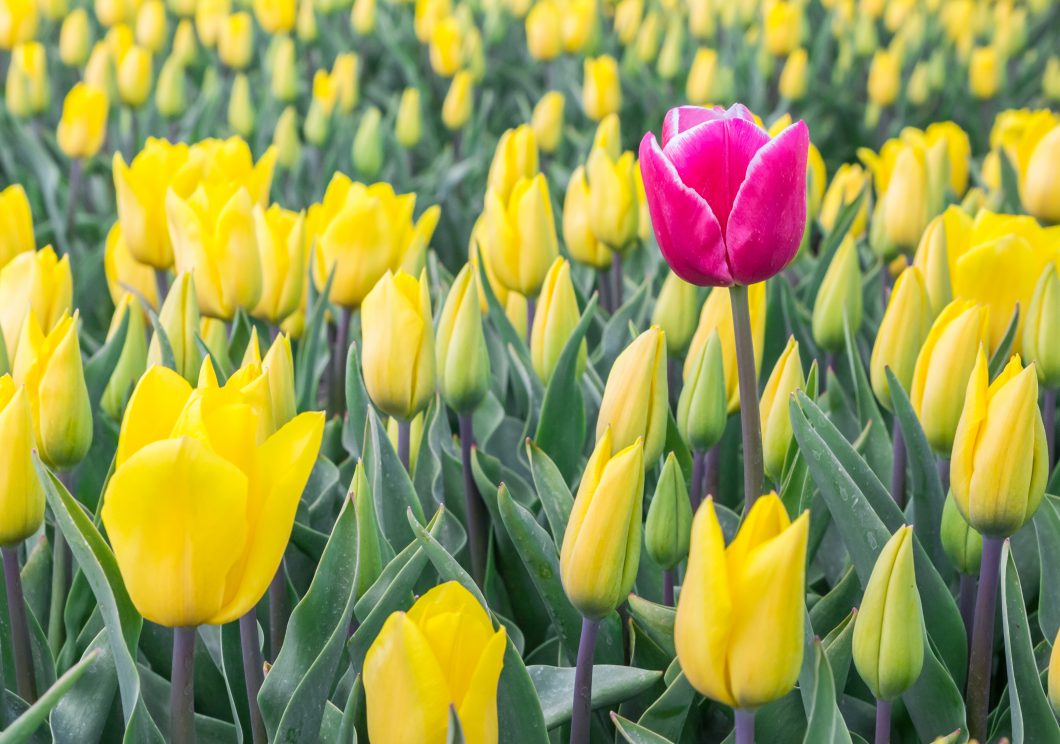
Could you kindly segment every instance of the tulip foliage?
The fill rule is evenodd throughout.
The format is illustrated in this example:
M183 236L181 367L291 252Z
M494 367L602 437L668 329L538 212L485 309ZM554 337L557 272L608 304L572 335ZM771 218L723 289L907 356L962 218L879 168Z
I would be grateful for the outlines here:
M0 0L0 549L0 742L495 744L1060 742L1060 480L1056 451L1060 342L1060 2L1043 0Z

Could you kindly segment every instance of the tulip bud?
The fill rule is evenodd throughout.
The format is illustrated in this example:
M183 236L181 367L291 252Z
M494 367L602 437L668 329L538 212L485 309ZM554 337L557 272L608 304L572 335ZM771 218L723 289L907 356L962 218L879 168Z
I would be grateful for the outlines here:
M408 422L428 404L435 391L435 355L430 300L426 272L418 279L402 272L395 275L388 271L367 296L361 307L363 344L362 369L365 386L374 404L386 414Z
M297 111L293 105L288 105L277 120L273 138L273 144L276 148L278 165L285 169L290 170L296 166L301 157L301 143L299 139Z
M803 47L793 51L788 57L780 75L778 87L781 96L789 101L799 101L804 98L807 90L807 78L808 56L807 52Z
M867 188L871 175L858 164L842 164L836 172L823 197L818 219L823 231L831 232L842 208L852 203ZM863 234L868 220L869 200L866 198L855 217L848 234L857 239Z
M854 620L852 654L855 667L873 695L879 700L892 700L908 690L919 678L923 665L925 639L923 614L915 577L912 526L904 525L890 538L880 553L867 583L861 606Z
M609 114L619 112L622 100L620 76L617 61L608 54L593 58L587 58L584 63L582 99L583 107L587 116L594 121L599 121Z
M37 3L32 0L1 0L0 5L0 50L11 50L19 44L32 40L36 35L38 23Z
M173 356L175 369L181 376L190 381L197 379L201 358L196 342L196 335L199 329L199 310L195 298L194 282L190 274L184 273L177 276L162 304L158 317L159 323L166 336ZM163 364L162 349L158 335L152 337L148 349L147 367Z
M354 168L368 179L374 179L378 174L382 166L384 157L382 140L380 128L381 124L381 112L374 106L368 108L363 115L354 138L352 156Z
M15 546L36 532L43 524L45 501L44 493L33 464L32 451L36 445L33 432L33 420L26 390L15 384L10 375L4 374L0 379L0 434L5 444L0 456L0 465L3 469L4 476L0 483L0 545L6 547Z
M250 93L249 82L245 74L239 72L233 80L228 107L228 125L233 132L242 137L249 138L253 133L255 125L255 112Z
M65 314L51 331L45 332L32 312L25 320L13 366L13 380L25 386L33 418L38 452L50 467L66 470L80 462L88 451L92 440L92 412L84 375L77 330L79 317L76 311L72 317Z
M635 165L633 153L627 151L614 162L602 148L593 148L587 164L587 173L589 188L589 224L597 240L617 251L623 250L637 237L638 217L634 177Z
M163 64L159 73L155 94L155 104L160 114L167 119L176 119L186 111L187 107L183 64L174 56L170 56Z
M100 88L84 83L77 83L71 89L64 99L62 114L57 131L57 138L60 149L71 159L85 159L94 156L102 146L105 135L108 110L107 94Z
M471 116L473 100L473 87L470 74L465 70L457 73L452 79L442 107L442 119L445 126L451 131L462 129Z
M1035 366L1039 382L1047 388L1054 389L1060 386L1060 347L1056 335L1060 326L1060 281L1055 264L1049 262L1038 281L1033 297L1028 307L1023 330L1022 350L1028 361Z
M298 95L300 77L297 62L297 53L294 40L289 37L283 37L276 40L274 48L269 58L270 80L270 88L272 96L281 103L292 103Z
M622 46L627 46L632 43L642 22L644 10L644 0L620 0L616 5L615 9L614 28L617 36Z
M718 333L715 329L705 343L690 351L688 359L692 366L686 365L684 380L677 407L677 425L683 439L693 451L702 452L715 445L723 435L727 418L727 395L722 348Z
M533 5L525 19L525 26L527 47L531 57L539 61L547 61L555 59L562 51L562 41L560 33L560 26L561 22L560 9L553 0L540 0Z
M652 325L658 325L665 333L669 356L682 359L687 349L698 322L699 304L699 292L697 287L686 282L672 272L668 272L656 299L651 318Z
M881 49L875 52L870 67L867 86L869 101L880 107L886 107L892 105L897 98L900 88L901 58L890 51Z
M666 570L672 570L688 555L693 515L684 476L674 454L670 452L667 456L659 476L654 495L650 503L644 529L645 546L651 559Z
M553 153L559 145L563 133L565 100L563 94L557 91L549 91L543 95L535 106L532 114L531 125L538 145L544 153Z
M403 91L399 104L395 125L395 137L399 145L406 149L412 149L420 142L422 135L422 115L419 88L409 87Z
M265 32L274 35L287 35L295 28L296 16L296 0L255 0L252 4L255 16Z
M659 46L661 32L659 14L653 11L647 14L640 25L631 51L637 61L645 65L650 65L656 58Z
M579 313L575 291L571 280L569 263L561 257L556 257L547 274L539 296L534 325L531 330L530 348L533 367L539 378L547 385L563 350L579 321ZM580 378L586 364L586 344L583 338L579 349L575 377Z
M264 210L257 204L254 208L255 233L261 256L262 290L258 303L252 311L252 315L275 325L279 324L298 309L303 299L306 272L308 263L308 244L305 238L304 215L285 210L275 204Z
M593 0L574 0L561 5L562 15L561 34L564 51L569 54L582 54L595 37L598 27L598 16L597 3Z
M128 249L120 222L116 222L107 234L103 258L104 270L109 292L116 307L125 295L130 293L140 298L152 308L157 308L159 303L157 282L155 272L152 268L137 261Z
M50 101L50 88L48 79L46 54L44 46L38 42L24 42L15 47L12 53L6 83L7 107L12 114L21 117L28 117L41 113L47 109Z
M330 133L330 126L334 101L334 88L329 75L322 70L318 70L314 76L313 87L313 96L304 123L304 135L307 142L318 147L325 145Z
M371 36L375 29L376 21L377 5L376 0L354 0L350 18L351 26L355 33L363 37Z
M0 269L7 265L16 255L34 250L35 246L34 231L31 210L25 191L21 185L14 184L0 191Z
M847 236L833 257L815 300L812 319L812 327L814 339L818 346L833 352L841 351L845 344L845 328L848 324L853 336L861 325L862 313L862 276L856 244L852 237Z
M982 536L971 527L962 515L952 493L948 493L945 503L941 521L940 536L942 547L959 572L968 576L975 576L979 574L982 549Z
M148 0L140 7L136 17L135 37L138 44L153 54L160 52L163 48L167 39L167 23L164 3L160 0Z
M447 297L440 316L436 339L438 387L445 402L458 413L471 413L488 391L490 378L490 362L483 329L481 309L478 300L477 275L468 263L457 275Z
M170 56L184 65L194 64L198 58L198 46L195 27L189 19L179 21L175 32Z
M151 91L152 83L152 64L150 54L146 49L134 45L123 57L117 71L118 91L123 104L134 109L141 107L146 101Z
M778 360L763 390L760 407L761 427L763 442L764 471L776 483L780 482L786 457L793 436L789 412L790 398L795 391L806 386L797 342L792 335Z
M1004 67L996 49L992 47L980 47L973 50L969 63L969 89L973 96L980 100L988 100L995 97L1004 79Z
M875 340L870 359L870 379L873 390L881 404L888 410L893 410L890 387L886 371L889 367L907 394L911 386L917 358L931 327L931 316L929 300L920 270L915 265L902 272L895 283Z
M563 539L560 557L560 575L565 592L576 609L586 618L599 619L613 611L625 600L635 581L640 558L644 477L644 459L643 442L640 438L617 452L610 428L604 428L582 477Z
M299 41L308 44L315 42L319 34L315 11L315 3L311 0L299 0L298 11L296 21L296 34Z
M216 360L227 359L229 349L226 323L222 320L205 316L200 319L198 327L198 334L210 355ZM213 364L203 364L213 373ZM200 367L200 384L202 379L201 375L203 367Z
M339 112L347 114L353 111L359 100L359 57L351 52L338 55L333 63L331 75L336 84L336 105Z
M918 355L910 391L910 399L923 427L928 442L943 458L950 455L964 402L964 391L974 368L979 347L989 342L989 311L983 306L964 300L955 300L942 311L934 322Z
M87 13L84 8L76 8L64 19L60 30L59 45L59 56L65 66L75 68L81 68L86 62L93 45L91 27Z
M994 381L990 383L986 354L980 346L975 365L968 382L964 406L954 438L950 467L952 493L961 513L973 528L985 536L1001 538L1013 535L1032 518L1043 496L1049 473L1048 455L1044 425L1038 403L1038 381L1032 368L1023 369L1019 356L1015 355Z
M685 20L676 14L670 18L658 57L657 71L661 79L669 81L674 79L683 68L685 28Z
M113 419L120 421L122 412L130 392L146 369L147 357L147 343L143 312L133 295L126 293L121 298L116 307L107 336L108 341L120 327L124 318L129 317L124 344L116 365L104 391L101 401L101 409Z
M771 55L779 57L788 55L798 46L801 24L801 9L797 3L784 0L779 0L767 7L763 24L764 36L764 46Z
M72 280L69 255L59 259L50 245L40 250L18 253L0 271L0 296L5 299L0 305L0 327L9 362L17 357L19 340L28 315L33 314L45 333L51 331L72 308Z
M1055 166L1060 158L1060 123L1057 124L1039 140L1030 156L1021 185L1020 194L1025 209L1043 223L1052 224L1060 223L1060 180L1055 173Z
M539 155L534 130L528 125L522 125L516 128L505 131L498 141L487 176L487 190L494 193L504 202L508 200L516 183L522 179L532 179L538 172Z
M705 500L694 517L688 566L677 605L674 632L674 639L680 666L690 684L704 696L738 709L754 708L785 696L796 682L802 662L804 642L806 545L810 512L804 512L792 523L775 492L755 500L732 543L726 548L712 497ZM703 628L725 628L725 633L706 633ZM744 618L754 618L756 622L742 622Z
M669 407L668 400L665 335L660 328L654 326L633 340L617 357L609 373L601 401L596 431L598 440L608 430L612 431L615 447L626 447L640 438L644 444L644 462L653 467L661 454L664 445Z
M521 179L515 185L506 205L494 191L487 191L485 217L485 247L490 256L490 264L499 279L507 288L528 296L535 296L539 291L547 272L558 252L558 245L548 185L544 175L539 173L531 179Z
M953 298L952 275L957 256L969 245L972 225L972 219L959 207L952 206L930 222L924 232L915 254L914 263L922 272L926 289L930 302L932 316L937 316Z
M562 225L563 236L567 249L575 261L599 269L608 268L611 264L613 256L611 249L596 237L591 228L590 221L590 192L584 166L578 165L572 174L565 194Z
M1055 56L1051 56L1045 66L1042 85L1043 93L1046 99L1053 103L1060 102L1060 57Z
M237 70L244 70L249 64L253 53L254 35L252 18L249 13L241 11L230 15L221 23L217 37L217 50L221 62L228 67Z
M716 50L704 47L700 47L697 51L693 59L688 75L686 86L686 96L693 105L706 105L714 98L715 76L718 62Z

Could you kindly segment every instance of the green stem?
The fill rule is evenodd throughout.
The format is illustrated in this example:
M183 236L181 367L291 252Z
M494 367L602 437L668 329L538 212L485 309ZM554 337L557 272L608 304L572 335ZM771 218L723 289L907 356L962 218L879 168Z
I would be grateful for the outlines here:
M749 304L748 287L737 284L729 288L734 328L738 373L743 451L745 512L761 494L764 476L762 442L756 367L751 329Z
M17 546L4 546L2 550L9 619L11 630L12 650L15 664L18 695L30 704L36 701L37 695L32 659L25 600L20 573Z
M58 655L64 639L64 611L69 581L67 570L68 563L67 558L69 551L62 533L56 525L53 535L53 542L51 588L47 634L49 648L53 657Z
M170 702L170 740L172 744L195 744L194 714L194 651L196 636L196 628L192 626L174 628Z

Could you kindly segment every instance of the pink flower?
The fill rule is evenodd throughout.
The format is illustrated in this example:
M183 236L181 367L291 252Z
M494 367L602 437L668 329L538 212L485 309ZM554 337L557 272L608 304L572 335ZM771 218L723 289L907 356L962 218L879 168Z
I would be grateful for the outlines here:
M671 108L663 122L661 147L651 131L644 136L638 152L652 224L663 255L674 272L689 282L703 286L724 286L762 282L782 270L797 253L806 224L806 171L809 137L806 125L800 120L772 139L754 120L747 108L738 103L729 109L688 107Z

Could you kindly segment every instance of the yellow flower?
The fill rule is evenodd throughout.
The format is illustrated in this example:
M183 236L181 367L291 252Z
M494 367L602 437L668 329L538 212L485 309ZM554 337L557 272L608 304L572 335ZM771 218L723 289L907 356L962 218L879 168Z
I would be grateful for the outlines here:
M670 357L682 358L696 329L699 309L699 292L696 286L688 283L672 272L668 271L653 308L651 319L652 325L658 325L664 332Z
M25 388L33 418L37 448L43 460L53 468L66 469L76 465L87 453L92 440L92 412L88 396L78 338L79 317L76 310L72 317L64 312L54 328L47 330L41 327L36 316L31 312L24 323L13 365L13 380Z
M301 75L297 65L298 55L294 39L288 36L284 36L276 39L267 60L270 78L270 92L275 99L284 103L291 103L297 98L301 79Z
M123 56L117 70L117 79L119 95L123 104L135 109L141 107L146 101L151 92L152 80L152 62L150 52L141 46L133 46Z
M296 0L253 0L253 8L255 16L264 31L270 34L288 34L294 29L296 20Z
M1039 381L1048 388L1057 388L1060 384L1060 344L1057 334L1060 329L1060 277L1055 264L1049 263L1041 275L1030 303L1027 309L1023 332L1022 349L1027 360L1035 365Z
M319 449L324 423L323 413L304 413L265 439L258 421L263 413L253 397L233 382L219 388L210 371L196 391L175 372L158 366L150 368L134 390L122 422L114 470L103 498L102 518L125 584L138 611L149 621L171 627L228 623L242 616L258 602L276 573L289 538L299 500Z
M436 345L438 388L447 404L459 413L468 413L474 409L487 393L490 381L490 361L483 328L481 308L478 297L478 278L472 265L466 264L457 275L446 299L438 323Z
M196 336L199 330L200 316L195 297L194 283L190 274L184 273L177 276L162 304L159 314L159 323L164 332L173 356L176 371L187 380L194 380L199 369L200 353L196 343ZM148 350L148 367L162 364L162 347L158 335L153 335Z
M470 73L466 70L462 70L453 77L443 103L442 118L444 125L451 131L460 130L467 122L471 116L473 100L473 82Z
M84 83L77 83L70 90L64 100L62 114L57 131L57 138L60 149L71 159L83 159L93 157L102 146L105 135L108 110L107 94L100 88Z
M643 440L638 439L622 449L613 444L610 428L603 431L585 468L563 538L560 557L560 576L565 591L572 604L584 617L597 619L605 617L627 598L636 577L640 559L644 478Z
M278 117L273 137L273 146L277 153L277 164L287 170L291 170L297 165L301 158L302 147L298 132L298 113L294 105L288 105Z
M249 13L241 11L230 15L219 24L217 39L217 49L219 58L224 65L233 69L242 70L249 65L253 52L254 31L252 18Z
M332 66L331 76L336 88L336 105L339 112L346 114L352 112L359 99L359 58L354 52L347 52L337 55Z
M956 270L957 260L968 247L973 220L959 207L952 205L929 223L923 234L914 258L914 264L922 273L930 304L931 316L935 317L953 300L952 278Z
M256 205L253 212L257 243L260 251L262 282L261 297L250 313L277 326L301 305L308 263L308 244L305 239L304 214L286 210L274 204L267 211Z
M1060 224L1060 176L1057 175L1055 166L1060 158L1060 124L1057 125L1040 139L1034 148L1021 183L1020 193L1025 210L1046 224Z
M609 114L618 112L621 108L622 98L620 76L617 61L611 56L606 54L595 58L585 58L583 74L582 104L587 116L594 121L599 121Z
M36 34L38 23L37 3L33 0L0 0L0 49L11 50L19 44L33 39Z
M84 65L88 58L92 45L92 33L87 11L83 8L75 8L66 16L61 25L59 41L59 56L64 65L68 67L80 68Z
M354 0L351 11L350 18L351 26L356 33L361 36L369 36L374 32L376 24L377 5L376 0Z
M596 432L598 439L610 430L616 448L625 448L639 440L643 441L645 463L652 467L661 454L665 440L669 408L665 336L660 328L652 327L633 340L617 357L610 370L601 400Z
M227 21L230 10L230 0L198 0L195 5L194 18L196 32L204 47L209 48L216 46L223 26Z
M522 125L517 128L506 130L498 141L487 176L487 191L494 193L503 202L507 202L517 182L523 179L532 179L539 171L539 160L538 147L534 129L529 125Z
M890 369L904 390L908 391L911 386L918 355L931 327L931 310L928 295L921 271L915 265L904 270L895 283L874 343L870 360L870 381L877 398L885 408L892 411L892 398L886 369Z
M1038 382L1033 368L1023 368L1019 355L1014 355L1005 368L993 382L989 382L988 365L984 351L980 348L969 380L963 409L954 439L950 468L952 493L963 516L974 529L988 537L1010 537L1032 518L1043 496L1049 471L1046 435L1038 402Z
M880 49L875 52L870 68L867 85L869 99L878 106L885 107L891 105L897 98L900 88L901 58L890 50Z
M561 10L553 0L539 0L531 8L525 19L526 42L530 54L535 60L542 61L552 60L559 56L562 51L561 24Z
M832 352L838 352L845 347L845 331L847 326L855 337L862 321L862 276L856 242L848 234L832 258L815 299L812 317L812 329L814 340L818 346Z
M160 0L147 0L139 9L136 16L135 36L137 43L153 54L159 53L163 48L167 39L167 23L164 3Z
M240 369L233 373L226 384L236 386L253 399L259 410L259 425L264 436L269 436L297 416L297 405L294 384L294 368L291 344L288 336L282 333L276 337L265 356L261 357L256 328L252 333L243 357ZM221 331L225 330L221 323Z
M830 233L842 208L851 203L866 189L870 180L870 174L858 164L842 164L835 173L824 195L818 219L823 230ZM870 199L866 198L859 209L850 228L849 234L856 238L864 234L868 219Z
M996 49L992 47L978 47L972 51L969 66L969 89L974 97L981 100L987 100L993 98L997 93L1001 85L1004 75L1004 61L1000 58Z
M706 105L712 100L714 93L714 83L718 60L716 51L710 48L700 47L696 52L689 70L686 86L686 96L693 105Z
M35 246L33 220L26 192L21 185L16 183L0 191L0 271L16 256L34 250Z
M798 47L802 20L801 8L798 3L785 0L778 0L767 6L763 23L765 48L774 56L786 56Z
M184 80L184 64L174 54L164 61L160 70L155 92L155 103L160 114L167 119L175 119L185 112L187 105L187 101Z
M199 52L195 26L189 19L185 18L179 22L174 34L171 53L171 57L186 65L194 64L197 60Z
M794 391L806 387L797 341L791 336L767 381L762 393L760 412L765 472L775 483L779 483L783 472L784 462L793 436L789 413L789 402Z
M418 279L403 272L393 274L388 270L367 296L361 309L363 345L362 354L362 372L367 392L377 407L388 415L408 421L427 406L435 391L435 361L434 338L428 282L426 272Z
M551 378L560 356L580 318L576 295L570 275L570 264L561 257L557 257L547 273L539 296L534 325L531 330L530 347L532 365L539 378L547 385ZM580 378L586 363L586 344L584 338L579 348L576 371L576 377Z
M603 148L594 148L590 154L586 169L589 188L589 224L597 240L617 251L625 249L637 236L639 214L635 190L636 186L634 173L636 169L633 152L626 151L614 162Z
M117 332L126 316L128 321L125 339L120 355L102 396L101 403L102 410L114 419L119 420L128 395L146 369L147 355L147 342L144 315L138 300L126 292L117 303L107 335L108 340Z
M0 483L0 545L6 547L16 545L36 532L43 522L45 502L44 493L36 473L31 454L36 445L33 433L33 423L29 401L25 389L15 384L10 375L4 374L0 379L0 436L5 444L0 454L0 466L4 475Z
M950 121L933 123L926 128L923 133L929 152L929 160L933 158L937 161L942 158L931 153L938 151L945 160L949 175L948 185L955 196L963 196L967 189L969 176L969 161L971 157L971 147L968 135L958 124ZM937 164L932 165L937 168Z
M562 221L562 231L564 242L571 256L575 261L599 269L609 268L613 259L613 253L607 245L596 238L590 224L590 190L584 166L578 165L572 173L565 194Z
M693 521L689 561L678 602L674 630L675 645L682 670L692 686L707 697L734 708L753 708L777 699L790 692L797 679L803 655L805 606L804 599L806 549L809 519L806 511L792 524L776 493L757 498L732 543L726 548L712 498L708 498L699 509Z
M241 136L248 137L253 134L255 123L255 112L250 91L250 83L245 73L237 73L233 80L229 96L227 112L227 120L230 129Z
M790 101L798 101L805 97L808 83L807 78L808 54L805 48L798 48L790 53L781 72L778 87L781 96Z
M130 253L125 242L120 222L115 223L107 235L104 253L104 270L109 292L116 307L125 296L131 293L144 300L151 308L157 308L159 301L155 271L150 267L137 261Z
M489 262L501 283L522 295L532 296L538 293L548 270L558 253L558 244L548 185L544 175L539 173L531 179L521 178L514 186L508 200L491 191L487 191L483 242L490 257Z
M421 97L419 89L414 87L408 87L402 92L395 124L395 138L400 145L407 149L413 148L420 142L422 135L422 123L423 117L421 103Z
M430 590L418 599L407 613L395 612L389 616L366 654L364 666L364 682L369 736L374 741L402 744L446 744L450 708L455 709L467 744L498 744L497 689L508 639L503 626L495 630L487 613L472 595L456 582L448 582Z
M20 117L28 117L41 113L46 110L50 101L50 88L48 79L46 54L44 46L38 42L21 42L12 52L10 64L7 73L6 86L7 108L13 114Z
M0 325L9 361L15 358L22 328L28 315L33 314L45 332L51 331L59 322L61 317L72 310L72 277L68 255L58 258L50 245L40 250L19 253L0 270L0 295L4 300L0 305Z
M553 90L544 94L535 106L532 115L531 126L540 149L548 154L554 152L560 143L563 134L565 99L561 92Z
M561 35L564 51L570 54L583 52L592 39L597 28L598 16L596 0L571 0L561 5Z

